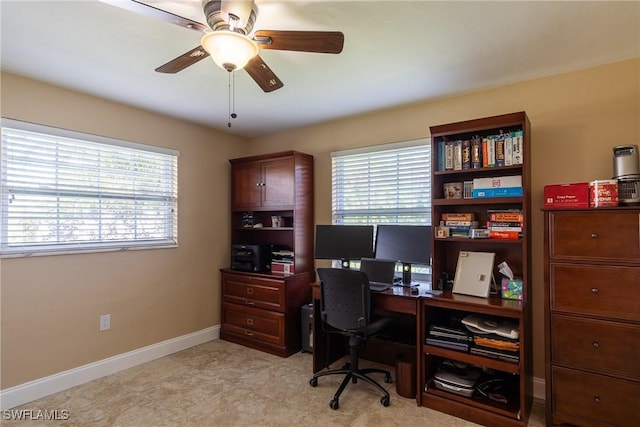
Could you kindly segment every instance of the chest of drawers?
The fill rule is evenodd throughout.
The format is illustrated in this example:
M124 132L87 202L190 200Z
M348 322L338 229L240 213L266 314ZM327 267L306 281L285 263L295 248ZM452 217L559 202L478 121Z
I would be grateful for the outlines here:
M586 426L633 426L640 417L640 269L640 209L628 207L576 210L550 210L545 212L545 285L546 397L547 425L565 423Z
M221 327L220 338L281 356L286 357L301 349L300 314L301 306L310 300L310 285L309 274L305 273L283 276L241 272L226 269L222 271L222 285L221 296L222 300Z

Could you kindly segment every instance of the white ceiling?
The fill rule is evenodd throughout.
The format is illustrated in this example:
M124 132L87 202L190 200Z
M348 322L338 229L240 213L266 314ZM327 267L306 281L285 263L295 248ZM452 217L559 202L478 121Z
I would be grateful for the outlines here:
M256 1L259 11L254 29L293 30L339 30L345 34L344 50L340 55L262 50L259 54L284 83L284 88L265 94L243 70L235 73L235 112L239 115L228 128L228 73L206 58L175 75L155 73L153 69L199 45L201 33L97 1L0 1L1 10L1 70L184 119L238 135L253 137L342 117L604 64L640 56L640 1L611 2L481 1ZM152 2L169 11L172 3L178 14L205 24L199 0L177 2Z

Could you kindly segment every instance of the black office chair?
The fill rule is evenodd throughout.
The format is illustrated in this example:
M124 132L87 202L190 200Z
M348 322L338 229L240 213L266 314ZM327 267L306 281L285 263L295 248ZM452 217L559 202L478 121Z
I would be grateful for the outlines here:
M330 403L330 407L336 411L339 407L339 397L350 381L356 384L358 379L368 382L378 388L383 394L380 400L381 404L386 407L390 402L389 392L367 374L374 373L382 373L386 383L391 383L391 374L386 370L370 368L360 370L358 366L359 349L364 346L367 340L378 333L385 327L394 321L391 317L385 317L371 322L369 282L365 273L353 270L328 268L319 268L318 272L320 279L320 305L322 326L325 331L331 333L338 333L349 337L350 357L350 362L341 368L322 372L315 374L310 381L311 387L317 387L318 378L327 375L346 375Z

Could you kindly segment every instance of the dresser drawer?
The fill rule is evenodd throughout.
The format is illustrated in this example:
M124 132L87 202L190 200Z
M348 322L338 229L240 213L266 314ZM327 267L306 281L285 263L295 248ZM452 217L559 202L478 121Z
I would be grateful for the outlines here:
M553 315L551 319L552 358L553 362L584 369L595 370L611 375L640 380L640 326L613 322Z
M549 267L550 291L550 302L552 310L579 314L605 316L618 319L640 321L640 305L637 300L640 295L640 267L599 266L550 262Z
M277 345L284 345L285 339L285 314L255 308L226 303L222 303L222 329L229 332L245 336L250 338Z
M604 260L629 261L636 262L640 261L640 214L636 211L605 210L601 211L549 212L549 254L551 258Z
M256 277L231 274L222 274L222 299L227 302L282 312L285 311L286 286L284 281L274 280Z
M615 379L601 375L589 374L564 368L552 367L553 393L552 399L553 411L560 416L579 417L585 420L580 425L636 426L640 417L640 405L638 405L638 399L640 395L640 384L622 379Z

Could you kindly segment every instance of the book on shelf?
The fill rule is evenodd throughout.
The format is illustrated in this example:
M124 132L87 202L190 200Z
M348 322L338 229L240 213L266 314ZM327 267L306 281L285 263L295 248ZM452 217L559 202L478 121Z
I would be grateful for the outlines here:
M471 212L467 212L469 213L442 213L441 216L441 220L444 221L452 220L463 221L471 221L475 220L475 213Z
M494 230L511 231L512 228L514 232L515 231L522 231L523 226L523 222L519 221L488 221L488 227L490 230Z
M474 136L471 141L471 168L479 168L483 167L482 152L482 139L478 136Z
M453 142L453 170L462 170L462 142L461 140L457 140Z
M505 166L505 150L504 145L505 143L504 138L504 134L500 134L494 138L495 142L495 166L500 167Z
M524 156L523 147L523 131L516 131L512 133L513 147L513 165L519 165L523 163L523 154Z
M489 230L489 238L496 239L516 240L522 237L522 232L516 231L505 231Z
M505 134L504 141L505 166L509 166L513 165L513 142L512 133L507 133L509 134Z
M426 344L450 349L455 350L468 352L470 346L468 342L451 341L442 339L431 338L427 337L426 340Z
M509 210L488 210L489 218L490 221L505 222L518 222L522 223L524 220L524 213L519 209L513 209Z
M452 170L454 169L453 165L454 149L453 145L453 141L447 140L444 143L445 149L444 153L445 157L445 166L444 170Z
M463 170L472 168L471 167L471 143L469 139L466 139L462 141L462 168Z
M497 188L474 188L473 193L473 198L484 198L507 197L523 197L523 187L499 187Z
M518 353L511 353L503 351L492 349L480 347L470 347L470 353L477 355L491 358L505 361L515 363L519 363L519 357Z

